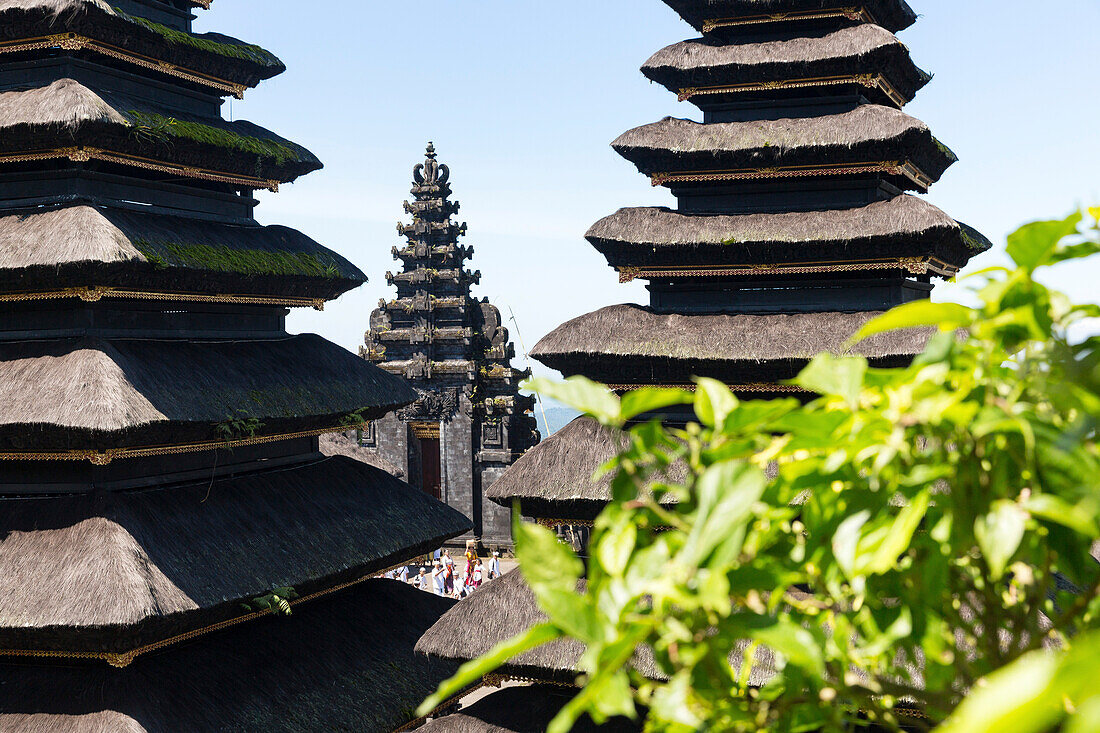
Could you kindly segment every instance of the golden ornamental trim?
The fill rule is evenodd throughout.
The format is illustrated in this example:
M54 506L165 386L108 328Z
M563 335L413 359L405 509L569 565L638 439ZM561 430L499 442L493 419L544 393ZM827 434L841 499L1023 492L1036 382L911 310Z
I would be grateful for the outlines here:
M961 268L934 257L902 257L879 260L868 260L852 262L807 262L784 264L761 264L736 267L719 267L706 265L684 268L662 267L624 267L619 269L620 283L629 283L636 279L680 278L693 277L732 277L770 275L787 275L874 271L901 269L911 274L918 275L936 274L946 277L954 277Z
M838 76L781 80L709 87L688 87L678 90L678 101L687 101L698 96L747 93L788 89L810 88L854 84L858 84L867 88L881 90L892 101L900 107L905 106L910 100L903 95L881 74L859 74Z
M314 430L265 436L258 436L234 440L208 441L199 443L161 446L109 449L103 451L91 450L81 450L42 452L0 452L0 460L13 461L53 461L74 462L87 461L96 466L107 466L117 460L123 460L173 455L269 444L301 438L344 432L357 426L353 424Z
M703 20L702 29L705 34L720 28L797 21L803 21L836 18L844 18L854 22L877 23L874 17L864 6L858 6L823 10L764 14L734 18L720 18Z
M770 167L709 171L694 173L683 173L661 172L651 174L651 182L654 187L678 183L726 182L842 175L856 175L870 173L882 173L909 178L923 190L927 190L934 181L909 161L884 161L842 165L825 165Z
M409 427L413 435L418 439L439 439L441 431L440 423L436 422L410 422Z
M758 382L754 383L734 384L725 385L734 392L788 393L794 394L798 393L811 394L810 391L798 386L774 383ZM692 384L611 384L605 385L614 392L630 392L643 389L678 389L695 392L698 385Z
M55 48L67 51L91 51L107 57L231 94L238 99L243 99L247 86L228 81L193 70L179 67L169 62L138 54L73 33L64 33L0 43L0 54L54 49Z
M223 294L206 294L140 291L101 286L86 286L84 287L72 287L54 291L29 292L0 294L0 302L24 302L76 298L86 302L97 302L105 298L163 301L174 301L291 307L309 307L323 312L326 300L318 298L302 298L254 296Z
M127 154L114 152L91 147L67 147L37 152L0 155L0 164L33 162L47 160L67 159L73 162L87 162L94 160L122 165L189 178L213 182L225 183L251 189L264 189L278 193L279 181L254 178L169 163Z

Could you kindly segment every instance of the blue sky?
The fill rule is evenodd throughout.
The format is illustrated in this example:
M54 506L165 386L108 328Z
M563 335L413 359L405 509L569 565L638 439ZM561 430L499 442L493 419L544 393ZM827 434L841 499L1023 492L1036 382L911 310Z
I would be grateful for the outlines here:
M695 34L659 0L215 0L212 11L200 11L195 30L223 32L266 47L285 61L289 71L225 107L225 114L259 123L313 150L327 166L274 195L264 194L256 216L263 222L292 225L352 260L372 278L369 284L329 305L324 313L296 312L290 319L291 331L318 333L354 351L361 343L372 307L391 294L383 273L399 268L390 255L414 165L431 139L452 171L452 182L483 279L475 294L490 297L508 317L514 312L526 348L563 321L606 305L647 299L642 285L624 286L582 236L592 223L622 206L673 204L665 189L657 189L609 148L610 141L629 128L671 115L698 118L698 111L642 77L637 68L656 50ZM961 159L929 193L930 201L999 242L1024 220L1064 215L1076 205L1100 203L1100 94L1095 34L1100 27L1098 0L909 0L922 19L901 35L919 65L936 76L906 110L926 123ZM1057 271L1053 283L1084 301L1099 298L1100 261ZM998 252L976 261L975 266L997 262ZM954 297L948 287L936 297Z

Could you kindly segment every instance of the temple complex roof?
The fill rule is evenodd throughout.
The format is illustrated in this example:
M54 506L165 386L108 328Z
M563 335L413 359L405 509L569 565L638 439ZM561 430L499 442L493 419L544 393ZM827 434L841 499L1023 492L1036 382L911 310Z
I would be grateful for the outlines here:
M368 580L361 585L294 607L291 617L269 617L197 638L166 653L143 655L123 670L71 662L61 665L38 659L0 662L0 729L14 733L100 733L122 731L150 733L227 730L329 730L390 731L412 721L418 704L456 671L458 665L413 653L414 642L454 603L392 580Z
M916 22L917 16L905 0L858 0L854 2L843 0L663 0L667 4L696 29L705 32L717 30L728 32L752 32L762 26L780 26L786 28L803 28L824 22L837 25L874 23L894 32L902 31Z
M529 733L533 731L545 731L552 720L573 696L570 692L554 685L530 685L503 688L463 708L457 712L431 721L417 729L421 733ZM636 733L641 730L639 723L620 718L613 719L601 725L595 724L585 715L571 728L571 733Z
M661 121L629 130L612 143L614 150L653 178L654 185L672 181L762 180L789 177L852 175L875 172L888 174L899 187L923 191L938 179L958 158L932 135L926 124L896 109L877 105L862 105L851 111L819 117L702 124L690 120L668 117Z

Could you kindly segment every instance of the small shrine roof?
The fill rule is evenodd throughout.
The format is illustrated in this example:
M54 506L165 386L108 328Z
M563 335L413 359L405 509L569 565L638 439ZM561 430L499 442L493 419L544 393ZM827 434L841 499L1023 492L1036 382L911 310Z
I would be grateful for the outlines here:
M704 32L718 28L751 32L762 26L784 25L796 27L802 21L820 21L825 19L837 24L874 23L895 32L908 28L916 22L917 16L905 0L664 0L667 4L696 29Z

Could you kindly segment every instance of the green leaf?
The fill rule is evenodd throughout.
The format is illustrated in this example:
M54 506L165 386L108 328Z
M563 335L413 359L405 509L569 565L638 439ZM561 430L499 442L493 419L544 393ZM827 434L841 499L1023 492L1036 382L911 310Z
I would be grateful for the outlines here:
M740 461L725 461L710 466L702 475L697 482L698 508L694 524L679 556L680 560L690 567L696 567L746 520L752 515L754 505L763 496L767 483L764 473L758 468Z
M858 407L859 399L868 365L866 359L859 357L836 357L831 354L824 353L817 355L793 382L799 386L820 394L842 396L853 410Z
M865 572L873 574L886 573L894 568L899 558L908 548L914 534L927 512L931 500L929 492L925 491L920 493L905 506L899 513L888 533L866 566Z
M1095 733L1100 730L1100 695L1097 695L1078 705L1076 711L1067 722L1063 733Z
M696 380L697 388L694 396L695 412L703 424L710 427L722 426L731 412L738 407L739 401L729 388L724 383L708 378L700 378Z
M1082 506L1075 506L1057 496L1050 494L1034 494L1022 503L1023 509L1036 517L1065 526L1090 538L1100 536L1096 518L1089 510Z
M417 709L416 716L426 716L449 699L474 684L509 660L518 655L561 637L561 632L553 624L543 623L532 627L525 632L511 639L499 643L483 656L462 665L453 677L443 682L435 693L426 699Z
M983 684L970 691L961 704L944 724L935 730L939 733L1038 733L1048 730L1062 715L1061 696L1050 690L1057 671L1058 658L1045 651L1032 653L989 676Z
M600 564L609 575L619 578L623 576L636 544L638 532L631 516L623 513L616 525L600 536L595 551L596 556Z
M518 511L513 512L513 534L517 561L526 580L537 595L542 588L575 592L577 583L584 570L583 563L570 548L564 545L553 532L546 528L535 524L522 521Z
M812 675L823 677L825 673L825 663L821 645L815 636L808 630L788 620L781 619L750 630L750 635L753 639L762 643L781 654L791 663Z
M1004 574L1005 569L1018 549L1024 537L1028 515L1021 506L1009 501L1001 500L994 503L990 512L975 521L975 536L990 569L992 580L999 580Z
M897 307L865 324L852 338L849 343L854 344L877 334L913 327L936 327L943 331L951 331L956 329L969 327L975 320L977 314L972 309L953 303L936 303L926 300L913 302Z
M1007 237L1007 251L1009 255L1018 266L1030 271L1048 263L1061 240L1076 233L1078 224L1083 220L1082 212L1075 212L1064 220L1039 221L1028 224Z
M540 378L530 379L520 387L533 391L591 415L603 424L616 425L620 423L620 413L621 407L619 398L605 386L581 376L575 376L561 382Z
M846 518L838 527L832 539L833 555L838 565L848 578L853 578L857 575L856 566L857 550L863 527L871 517L871 511L865 510Z
M646 388L632 391L627 393L621 398L620 417L622 421L630 420L642 414L676 405L691 404L695 398L690 391L679 389L657 388Z

